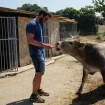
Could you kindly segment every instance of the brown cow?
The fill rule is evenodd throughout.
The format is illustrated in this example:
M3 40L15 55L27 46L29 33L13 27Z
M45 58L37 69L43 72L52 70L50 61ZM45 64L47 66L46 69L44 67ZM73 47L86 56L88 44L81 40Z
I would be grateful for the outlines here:
M93 75L95 72L99 71L101 74L103 78L104 83L105 81L105 43L84 43L79 41L75 39L74 40L66 41L61 41L56 43L56 48L57 46L56 50L59 51L63 52L70 55L78 60L83 66L83 73L82 82L78 91L77 92L78 95L80 95L83 89L83 87L85 83L86 79L88 75L89 74Z

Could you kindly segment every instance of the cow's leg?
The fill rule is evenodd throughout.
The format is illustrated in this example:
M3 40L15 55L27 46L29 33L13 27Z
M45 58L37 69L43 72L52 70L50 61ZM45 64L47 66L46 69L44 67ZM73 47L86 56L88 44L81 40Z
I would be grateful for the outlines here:
M79 95L80 95L82 91L86 80L88 75L88 71L84 68L83 69L83 73L82 82L79 89L76 94Z

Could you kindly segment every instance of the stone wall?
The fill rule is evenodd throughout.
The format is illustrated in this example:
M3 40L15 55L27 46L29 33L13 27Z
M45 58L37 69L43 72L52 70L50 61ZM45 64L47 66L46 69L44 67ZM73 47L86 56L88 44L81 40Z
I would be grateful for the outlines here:
M22 17L18 17L18 36L19 40L18 38L19 42L19 58L20 62L19 60L20 64L20 67L23 66L27 65L31 63L31 59L30 59L28 47L26 35L26 30L25 30L27 22L32 18Z

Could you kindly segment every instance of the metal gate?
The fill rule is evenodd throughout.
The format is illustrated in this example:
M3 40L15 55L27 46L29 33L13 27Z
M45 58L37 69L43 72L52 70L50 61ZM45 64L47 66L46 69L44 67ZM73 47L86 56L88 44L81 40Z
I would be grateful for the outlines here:
M18 57L17 48L17 44L16 29L16 22L15 17L0 17L0 72L5 71L9 70L7 71L13 70L17 71L18 69Z
M47 28L48 23L44 23L43 26L43 42L47 44L50 44L51 36L48 35L48 26ZM47 58L51 56L50 54L50 50L46 50L45 48L45 55Z

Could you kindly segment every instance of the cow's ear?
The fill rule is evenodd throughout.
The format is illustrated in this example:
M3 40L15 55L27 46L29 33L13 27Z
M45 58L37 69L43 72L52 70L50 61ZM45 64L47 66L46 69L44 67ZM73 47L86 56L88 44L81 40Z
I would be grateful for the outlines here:
M79 46L80 42L79 40L75 40L74 43L75 46Z
M73 39L78 39L79 41L80 37L80 36L76 34L76 35L73 36Z
M85 47L85 43L80 43L78 47L79 50L83 50Z

